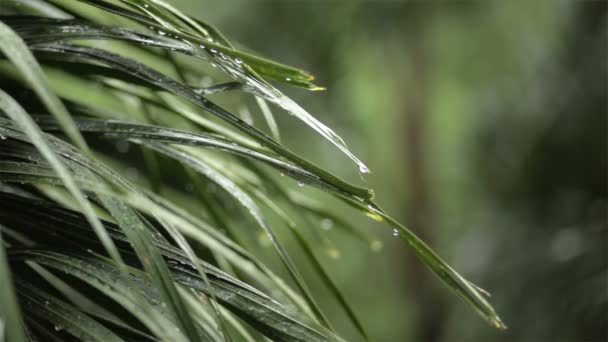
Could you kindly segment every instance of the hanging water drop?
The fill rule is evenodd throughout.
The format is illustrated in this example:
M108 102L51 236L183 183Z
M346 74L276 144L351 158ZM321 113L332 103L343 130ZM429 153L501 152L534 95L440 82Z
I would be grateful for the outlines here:
M217 53L217 50L212 48L211 47L210 52L214 54Z
M368 174L370 171L368 167L362 164L359 167L359 172L362 174Z
M299 181L298 184L299 187L302 187L306 184L302 181Z
M237 64L242 64L243 62L244 61L240 58L236 58L235 61Z
M0 134L0 140L5 140L8 138L4 135Z
M395 227L393 230L393 236L399 236L399 232Z

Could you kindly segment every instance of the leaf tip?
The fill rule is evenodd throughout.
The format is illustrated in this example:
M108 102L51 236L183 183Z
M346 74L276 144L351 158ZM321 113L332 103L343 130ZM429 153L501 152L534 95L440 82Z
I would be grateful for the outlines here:
M503 331L508 329L507 325L502 322L502 321L498 316L494 316L491 321L495 328L496 328Z
M325 87L312 84L309 88L309 90L314 91L324 91L328 89Z

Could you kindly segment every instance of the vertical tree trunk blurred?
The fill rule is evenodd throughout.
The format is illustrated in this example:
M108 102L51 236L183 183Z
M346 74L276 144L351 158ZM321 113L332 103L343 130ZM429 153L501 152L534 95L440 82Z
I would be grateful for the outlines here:
M400 88L403 92L401 107L402 117L401 126L404 133L403 140L404 154L402 158L406 172L406 185L408 189L404 203L408 203L405 209L407 224L424 240L433 245L433 205L430 193L429 171L427 158L429 142L427 132L431 83L432 58L431 53L431 32L433 17L433 5L420 3L421 7L411 11L415 18L406 14L408 25L413 25L405 32L411 32L408 45L411 68L401 80ZM406 281L411 285L416 306L415 315L418 320L415 341L431 342L439 340L447 317L442 295L435 290L431 273L410 253L407 260Z

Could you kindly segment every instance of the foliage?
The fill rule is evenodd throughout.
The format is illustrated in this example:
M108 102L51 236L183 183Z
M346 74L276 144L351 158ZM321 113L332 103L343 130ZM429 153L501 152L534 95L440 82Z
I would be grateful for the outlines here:
M263 335L276 340L328 341L340 340L274 228L284 225L301 248L313 269L333 294L364 339L364 327L312 248L326 239L295 220L332 216L324 204L286 187L279 174L337 197L358 212L387 224L435 275L493 326L505 328L479 288L463 278L409 230L394 220L374 203L372 191L351 184L309 162L280 143L279 130L268 102L299 119L353 160L362 175L369 172L338 135L273 86L270 81L311 90L320 90L309 73L253 55L232 45L218 30L160 0L120 0L3 2L0 23L0 81L0 108L5 116L0 118L0 278L0 317L5 336L11 341L64 339L70 336L83 340L258 340ZM240 96L234 92L244 93L243 106L253 97L267 121L269 134L220 104L222 96ZM288 274L288 279L249 250L251 236L242 231L262 230ZM119 172L122 165L132 163L146 168L136 176ZM353 227L345 226L353 235L362 236Z

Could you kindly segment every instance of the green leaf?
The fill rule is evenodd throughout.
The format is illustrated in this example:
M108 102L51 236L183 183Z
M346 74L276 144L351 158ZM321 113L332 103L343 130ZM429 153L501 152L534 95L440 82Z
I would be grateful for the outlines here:
M152 236L149 229L134 211L123 203L114 199L101 196L100 198L102 202L119 224L131 243L141 262L155 286L159 291L162 299L176 316L176 321L191 341L198 339L198 334L185 306L175 287L167 266L162 258L160 253L152 241Z
M116 120L95 120L76 117L75 121L79 130L84 133L94 133L107 138L118 139L137 139L145 141L154 141L173 144L196 146L202 146L217 149L263 162L273 167L282 173L293 178L298 182L302 182L332 193L350 196L348 191L337 187L328 180L324 179L322 175L317 175L262 150L258 151L241 145L235 142L219 137L204 133L195 133L155 126L124 122ZM44 130L53 130L58 129L57 124L45 117L36 117L38 124L42 126Z
M44 321L48 321L54 326L56 331L64 330L79 339L89 341L97 341L101 342L112 341L125 341L104 326L72 306L24 281L18 281L18 291L23 300L27 313Z
M24 111L22 107L7 94L0 89L0 107L23 131L31 140L32 143L56 173L70 193L76 200L79 206L96 232L101 242L109 254L119 265L123 263L118 251L97 217L93 208L82 192L76 184L72 176L66 167L48 145L44 136L30 116Z
M47 108L55 117L68 137L80 148L84 151L89 151L86 143L74 125L69 114L58 97L51 92L45 77L38 63L31 53L26 45L20 37L8 26L0 20L0 50L17 68L44 103Z
M242 62L242 53L208 41L201 42L174 29L170 34L165 33L166 28L160 29L161 37L170 36L183 40L161 39L155 39L150 36L141 35L133 31L99 27L89 25L75 25L44 30L38 34L29 32L29 39L37 38L48 42L66 40L77 38L100 39L112 38L129 40L143 44L161 46L166 48L169 41L174 42L169 49L174 51L183 52L212 62L234 78L242 80L248 86L243 89L274 103L304 122L337 147L357 164L361 173L369 173L368 168L349 150L344 142L335 132L312 116L296 103L256 75L254 71L249 69L248 65ZM293 76L285 76L284 81L297 85L302 85L304 81L299 80ZM310 89L320 89L315 86L311 86Z
M366 207L361 204L348 199L344 199L347 203L351 205L367 211L368 216L379 218L382 221L386 221L392 228L394 232L412 248L419 259L449 288L462 299L473 307L479 315L485 319L496 328L503 330L507 328L493 308L484 297L484 294L458 273L445 262L425 243L410 230L383 212L379 207L372 203Z
M324 204L310 198L307 193L285 190L278 173L336 196L363 214L390 225L440 280L498 329L505 327L483 295L484 291L458 274L411 231L394 220L372 201L373 192L349 183L303 158L279 143L280 132L274 115L290 114L305 123L353 160L364 174L368 169L335 133L275 87L268 80L312 89L311 74L241 51L210 24L182 12L163 0L30 0L24 5L11 1L0 6L20 15L0 18L0 109L10 120L0 115L0 274L0 300L0 329L6 325L9 339L55 341L67 337L86 340L155 340L182 341L235 339L251 341L264 338L251 330L278 341L339 341L316 301L286 247L277 237L273 229L285 224L303 253L302 260L318 276L362 336L367 339L362 323L316 252L333 248L323 231L316 228L319 220L329 219L374 249L378 243L367 232L356 230ZM270 135L219 105L227 97L239 94L256 98ZM253 241L259 227L267 234L282 263L300 291L295 290L271 269ZM26 315L21 317L10 278L18 279L18 295ZM139 177L123 177L124 167L138 167ZM188 189L184 173L195 183L197 194ZM81 134L86 134L96 152L90 151ZM213 77L211 84L200 86L201 77ZM268 102L283 109L273 114ZM139 147L123 154L125 147Z
M148 207L151 203L146 203L144 198L139 197L135 198L128 198L127 200L131 205L135 204L139 205L140 209L148 210L151 214L153 212L158 214L162 213L162 208L156 206L152 208ZM40 181L46 179L46 177L54 176L51 172L47 172L45 175L43 170L38 169L38 171L33 172L29 172L26 174L35 178L30 178L29 181L34 180ZM7 166L9 166L9 163L0 164L0 169L5 171L0 171L0 175L7 170ZM178 220L180 221L172 221L177 223L182 228L184 221ZM176 217L173 216L162 216L167 219L172 220ZM273 327L271 330L272 334L276 334L276 328ZM89 182L88 185L89 186L95 187L94 182ZM0 179L8 180L11 178L7 178L0 176ZM263 268L263 271L270 274L273 277L269 271ZM80 183L83 188L87 188L87 185ZM243 262L239 262L239 266L244 266ZM18 170L26 170L22 167L19 167ZM25 178L20 178L19 177L20 181L25 181ZM244 251L240 251L239 254L244 254ZM258 267L262 267L261 265L256 262ZM223 252L226 250L220 249L218 250ZM232 256L232 254L227 254L228 257ZM36 176L41 174L42 178ZM194 237L201 237L195 234ZM97 190L97 192L103 191L105 190ZM251 321L251 316L247 318ZM204 283L203 280L199 282ZM191 233L193 231L187 231ZM244 270L248 270L245 267ZM234 307L240 307L239 305Z
M106 51L80 46L60 44L32 46L32 50L48 53L59 56L71 55L70 60L78 60L88 64L92 61L117 69L174 94L182 97L231 124L258 141L263 145L271 149L283 157L295 163L310 172L318 175L335 186L342 189L355 196L370 200L374 196L370 190L357 187L347 183L328 172L321 169L290 151L259 130L249 125L238 117L207 99L199 95L192 89L142 64Z
M303 336L316 340L322 337L313 331L323 332L318 328L314 328L303 321L293 318L294 313L283 307L266 295L246 284L235 279L202 261L198 261L211 281L209 285L199 276L193 263L179 250L161 241L155 241L155 245L159 248L164 256L169 259L168 264L176 281L186 286L191 287L209 294L214 294L232 310L244 319L266 330L271 334L306 340ZM62 239L77 239L77 244L83 249L95 246L94 235L86 225L86 221L81 217L64 209L41 203L35 203L30 212L26 207L33 205L16 197L0 194L6 204L10 197L10 208L19 208L30 213L29 220L35 222L46 216L41 213L52 213L53 217L59 218L63 217L60 222L51 221L51 226L56 235L47 237L49 243L60 243ZM115 241L128 241L127 237L115 227L113 228L104 223ZM26 221L14 221L24 224L24 229L33 236L44 234L39 225L28 226ZM30 255L37 252L19 252L20 257L35 261ZM71 226L65 226L63 222L69 222ZM120 249L123 254L128 250ZM0 204L0 213L4 206Z
M2 236L2 229L0 229L0 280L0 304L0 320L2 320L2 329L0 329L0 339L6 338L11 341L22 342L26 341L26 336L24 332L23 317L22 319L21 310L17 301L11 273L5 249L5 241Z
M274 232L266 221L261 212L251 197L229 178L224 176L216 170L207 165L199 159L194 158L187 153L172 147L154 143L149 143L146 145L157 151L165 154L187 165L197 171L203 174L225 190L229 194L235 198L241 205L246 208L257 223L266 233L283 263L298 286L303 293L305 298L315 313L318 319L327 326L329 323L319 308L302 277L298 271L290 256L279 241Z
M77 278L111 298L119 305L136 317L151 331L163 339L174 341L184 341L188 340L181 330L169 317L165 312L166 303L157 300L158 296L155 289L143 279L132 276L124 277L122 271L110 264L101 261L97 258L76 258L56 253L40 251L24 251L17 255L25 260L32 261L44 266L54 269ZM133 284L137 287L132 289Z

